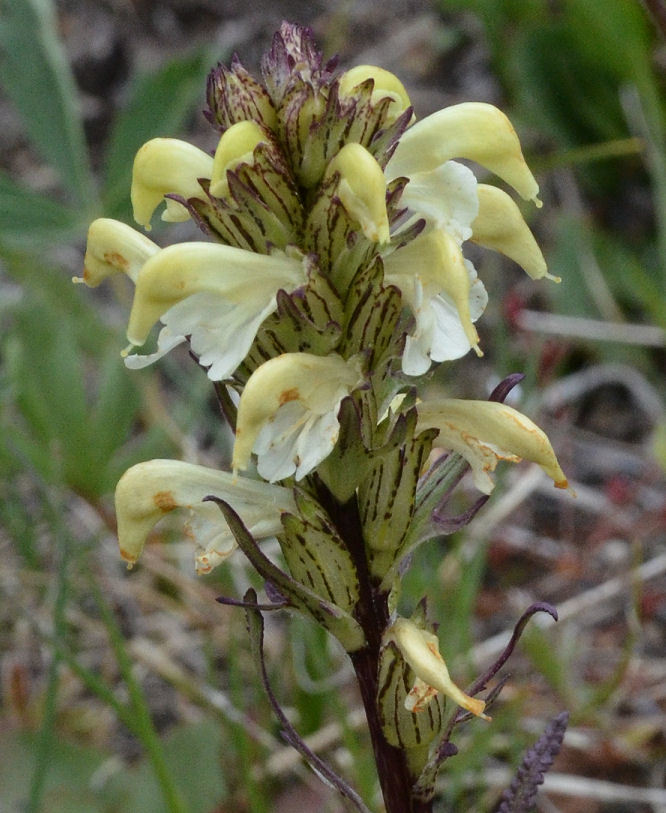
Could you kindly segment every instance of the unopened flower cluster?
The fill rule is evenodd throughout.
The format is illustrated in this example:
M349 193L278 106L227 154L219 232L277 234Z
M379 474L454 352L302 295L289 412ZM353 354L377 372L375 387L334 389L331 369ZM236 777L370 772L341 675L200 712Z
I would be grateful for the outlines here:
M146 367L182 344L228 396L236 428L231 471L219 471L179 461L152 460L131 468L117 485L116 502L121 556L134 564L150 531L166 513L182 508L185 534L197 541L196 570L205 574L232 554L237 542L211 494L232 506L254 541L276 536L283 550L283 581L277 586L290 605L317 618L352 652L366 644L354 612L359 598L356 564L332 517L317 498L323 487L341 507L355 499L361 517L366 561L374 585L388 593L399 583L400 565L416 546L438 534L431 517L439 471L426 469L433 445L470 466L477 489L489 494L497 461L536 461L560 488L567 482L545 434L523 414L500 402L420 399L418 387L433 365L483 351L475 325L488 302L484 284L464 252L469 241L507 255L535 279L548 276L544 259L512 196L496 185L481 184L460 158L478 163L523 198L538 203L538 189L509 120L496 107L480 103L457 104L416 121L405 88L392 73L366 64L341 73L320 57L306 28L284 24L262 62L262 82L250 75L236 58L229 67L219 66L209 75L206 116L217 133L213 154L171 137L151 140L140 149L134 163L131 196L136 222L148 232L157 209L166 222L192 220L201 228L202 240L161 248L141 232L114 220L98 219L90 226L83 281L93 287L116 272L127 275L135 285L125 362L132 369ZM384 693L405 696L401 722L387 721L386 737L407 748L426 743L437 727L441 709L430 701L441 692L480 716L484 702L466 696L451 681L428 620L393 616L384 636ZM397 677L410 691L388 686ZM389 669L398 658L402 672Z

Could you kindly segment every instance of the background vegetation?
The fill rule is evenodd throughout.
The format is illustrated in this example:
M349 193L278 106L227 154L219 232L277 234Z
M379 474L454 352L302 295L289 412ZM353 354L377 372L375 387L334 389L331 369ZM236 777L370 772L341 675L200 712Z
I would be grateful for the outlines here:
M558 627L533 625L490 727L476 722L465 731L442 791L441 810L491 810L525 748L563 707L573 714L564 749L539 801L541 811L654 811L666 808L666 681L665 426L662 400L666 314L666 168L663 72L666 51L660 29L637 0L470 0L324 4L272 3L269 8L244 8L239 2L3 0L1 8L0 303L0 590L0 810L60 813L276 811L343 808L283 744L250 664L241 614L213 602L216 595L239 595L251 578L240 558L206 578L194 578L191 547L179 541L150 545L140 566L128 574L117 559L111 496L118 476L133 462L164 455L223 466L229 445L204 377L183 357L169 356L158 368L130 374L120 361L129 294L124 286L92 293L69 282L80 271L87 224L101 214L131 222L128 195L133 154L152 135L183 135L207 149L214 145L201 117L206 70L236 49L252 69L281 16L313 25L328 55L339 50L345 63L376 62L398 72L411 92L419 115L460 100L492 101L510 114L542 186L544 209L527 213L561 285L536 285L493 256L474 257L492 300L481 327L486 356L439 371L432 384L458 396L484 397L499 377L522 370L520 406L547 428L578 493L577 501L555 495L530 468L507 471L490 504L470 528L422 551L404 591L406 609L426 592L441 623L442 652L462 684L501 648L503 636L531 600L550 600L561 610ZM317 630L300 619L271 618L268 651L274 688L301 732L344 771L373 807L378 796L359 705L343 655Z

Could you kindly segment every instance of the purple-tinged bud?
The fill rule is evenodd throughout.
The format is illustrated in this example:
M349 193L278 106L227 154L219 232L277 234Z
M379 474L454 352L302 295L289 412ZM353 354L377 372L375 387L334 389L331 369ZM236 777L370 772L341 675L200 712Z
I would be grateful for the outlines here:
M322 55L315 43L311 28L284 22L274 36L271 49L263 56L261 68L266 87L276 107L281 105L285 97L294 85L308 84L317 91L328 86L332 82L336 59L332 59L322 67Z
M261 124L269 130L274 130L276 123L276 115L274 106L266 90L242 65L235 54L229 68L221 64L209 73L207 84L207 97L208 109L203 113L214 127L222 131L241 121L253 121Z

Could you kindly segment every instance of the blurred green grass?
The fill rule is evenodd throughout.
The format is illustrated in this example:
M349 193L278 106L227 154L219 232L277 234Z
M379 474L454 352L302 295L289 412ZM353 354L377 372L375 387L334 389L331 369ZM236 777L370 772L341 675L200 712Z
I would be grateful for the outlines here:
M205 813L229 803L235 810L268 811L284 779L266 778L257 769L280 742L244 650L242 620L237 617L221 652L213 605L208 623L195 622L190 633L199 643L209 693L223 678L234 709L252 709L251 720L267 737L256 736L248 719L222 713L205 692L197 697L165 667L161 678L183 708L202 707L201 721L187 722L188 713L174 714L170 725L158 726L145 679L136 678L120 597L137 613L142 602L115 587L105 596L109 580L126 578L99 553L100 535L113 526L108 500L120 472L137 460L177 454L196 438L209 438L213 413L205 385L194 373L179 384L180 369L144 372L142 380L125 372L117 351L124 343L118 320L102 318L94 299L68 281L80 270L61 260L63 246L81 250L89 221L102 214L130 222L128 191L133 154L148 137L182 132L193 110L201 103L206 72L221 55L204 48L170 58L155 73L133 77L126 103L111 126L101 175L92 172L75 81L58 30L54 5L47 0L2 3L0 84L21 117L30 145L59 181L48 195L29 187L22 178L0 171L0 257L5 273L1 305L0 508L4 540L39 613L26 619L28 603L3 610L11 625L1 638L8 686L3 694L0 785L14 788L9 810L48 811L182 810ZM528 154L543 183L546 206L534 221L553 272L567 281L539 293L553 312L608 322L666 326L666 180L663 78L655 66L659 40L641 6L631 0L564 0L556 5L544 0L451 0L440 7L452 29L464 13L480 21L508 114L526 141ZM291 657L272 659L272 678L304 734L315 734L333 718L343 721L342 742L350 755L344 769L370 803L377 795L365 739L344 724L348 684L341 689L325 679L340 671L340 656L320 632L299 620L275 631ZM483 544L470 562L462 534L420 552L401 599L407 609L424 593L432 595L434 614L447 620L443 650L448 660L466 654L475 638L475 610L487 563ZM498 712L494 732L478 727L465 734L475 747L451 762L445 802L451 809L484 809L493 801L480 787L474 797L464 779L495 755L514 766L531 736L516 725L524 705L519 696ZM537 384L544 379L543 340L516 341L497 303L484 328L490 362L499 377L515 369L527 370L526 398L538 399ZM663 373L663 350L614 343L571 338L549 379L583 364L624 358L656 382ZM71 681L76 680L128 730L142 755L129 770L116 762L128 749L111 742L96 743L92 728L66 715ZM603 705L605 699L568 684L560 659L543 657L549 647L535 635L527 651L554 691L584 708ZM41 656L29 672L34 694L26 700L20 685L27 671L9 655L17 628L27 623ZM191 611L186 587L175 576L154 576L139 583L176 612L180 603ZM96 673L77 613L90 614L110 665L104 674ZM234 570L204 579L206 589L233 594L248 575ZM494 285L498 303L514 288L515 276ZM648 201L649 215L634 214L628 195ZM445 571L459 574L455 590L446 591ZM97 521L81 528L88 508ZM310 681L302 680L304 659Z

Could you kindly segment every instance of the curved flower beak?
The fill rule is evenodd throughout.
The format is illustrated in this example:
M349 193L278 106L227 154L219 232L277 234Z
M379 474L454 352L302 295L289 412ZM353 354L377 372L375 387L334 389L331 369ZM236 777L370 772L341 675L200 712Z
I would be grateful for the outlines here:
M125 360L132 366L145 366L158 358L186 336L190 336L191 346L203 366L210 366L208 374L212 380L222 380L232 373L247 353L262 322L275 308L275 294L282 288L291 292L307 281L304 261L276 252L269 257L226 245L193 242L174 245L164 249L148 260L139 273L127 332L128 340L135 346L143 345L156 321L160 318L165 325L157 353L149 356L132 356Z
M196 556L196 569L199 574L206 573L230 555L237 545L217 505L201 502L205 496L212 495L228 501L235 509L253 536L263 538L274 536L282 530L281 513L295 511L295 506L291 492L282 487L236 477L231 474L180 461L157 459L135 465L125 472L116 487L115 500L121 557L131 565L137 561L150 531L164 515L178 509L188 509L189 515L183 526L184 535L193 538L202 550Z
M517 191L520 196L527 200L533 200L538 206L538 185L524 159L518 138L508 118L497 108L486 103L470 102L448 107L434 113L413 125L402 135L394 154L387 168L389 179L434 169L452 158L463 158L475 161L496 174Z
M396 76L383 68L367 65L359 65L343 73L339 81L339 95L343 97L351 95L354 89L372 78L374 85L370 99L372 104L377 104L388 97L391 101L388 111L386 123L391 124L411 106L411 102L403 84Z
M558 283L560 279L549 274L543 255L532 233L523 218L518 206L506 192L494 186L479 184L477 188L479 205L478 214L472 224L472 242L499 252L518 263L532 279L548 278Z
M163 138L155 138L144 144L138 151L134 161L131 191L131 199L135 220L146 229L150 231L150 221L155 210L167 194L175 194L187 199L193 197L203 197L203 192L198 179L211 177L214 158L191 144L177 139ZM176 201L166 198L166 209L162 216L163 220L173 222L185 221L189 219L189 212Z
M460 454L471 466L475 485L482 493L490 494L495 484L490 476L500 459L518 463L522 459L537 463L552 480L557 488L568 488L567 478L561 468L546 434L526 416L509 406L500 402L446 399L422 402L417 407L418 414L417 431L433 428L439 429L439 436L435 443Z
M258 470L262 477L272 482L294 475L299 480L311 471L330 454L337 441L339 430L337 417L340 401L362 382L360 361L356 359L345 360L338 355L316 356L305 353L286 353L269 360L256 369L247 382L239 402L232 465L234 471L247 469L253 450L258 456Z
M416 330L406 348L407 357L416 353L416 348L411 346L416 341L423 360L403 368L405 373L413 375L425 373L430 365L430 360L441 361L462 356L473 346L477 355L482 355L479 345L479 336L473 323L482 313L486 303L485 290L474 274L470 274L470 264L466 263L457 240L445 231L434 229L419 236L384 259L385 280L399 288L415 316L417 325Z
M447 667L439 651L439 642L437 636L416 626L413 622L403 618L398 618L385 633L386 638L395 642L403 657L415 674L417 679L405 702L406 709L416 713L423 710L436 692L440 692L460 706L475 715L489 721L491 718L484 713L485 701L466 695L451 679Z
M240 121L228 128L220 138L213 162L210 190L211 194L217 197L228 197L229 189L227 178L227 171L234 171L240 164L252 164L254 150L259 144L267 140L264 131L255 121Z
M337 195L350 217L358 222L365 237L372 242L383 244L389 241L389 224L386 206L386 182L384 172L374 157L362 145L355 143L349 143L344 146L328 164L325 177L330 177L335 173L339 173L340 178L337 190Z
M105 218L99 218L92 222L88 230L86 251L84 259L84 272L82 278L74 277L73 282L84 283L90 287L96 287L107 277L117 273L124 273L135 283L140 270L147 260L160 250L158 245L131 227L117 220Z

